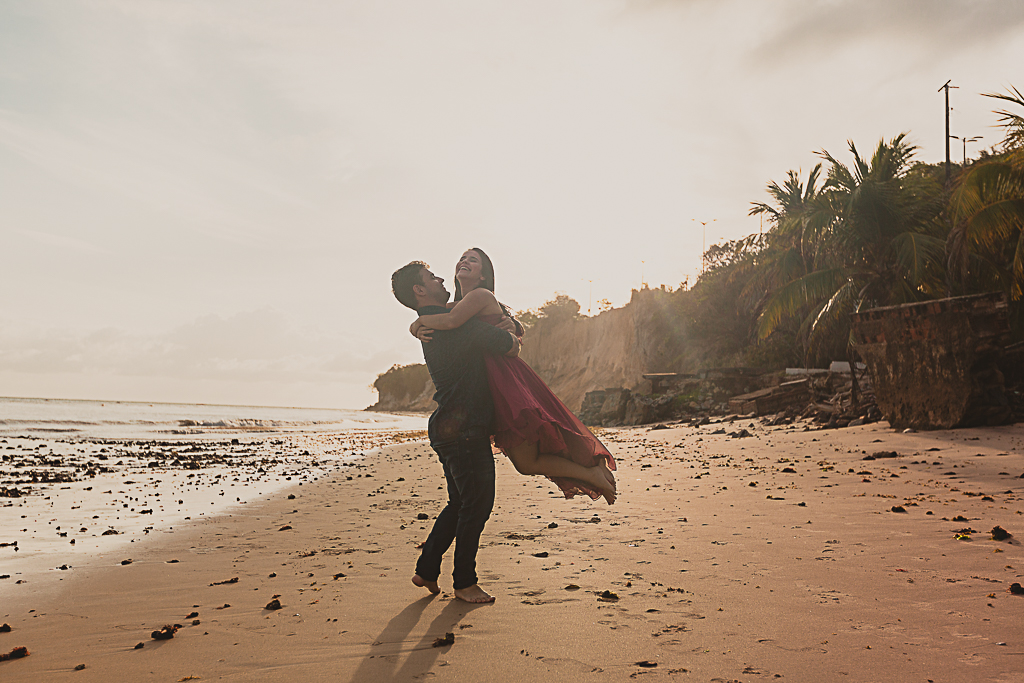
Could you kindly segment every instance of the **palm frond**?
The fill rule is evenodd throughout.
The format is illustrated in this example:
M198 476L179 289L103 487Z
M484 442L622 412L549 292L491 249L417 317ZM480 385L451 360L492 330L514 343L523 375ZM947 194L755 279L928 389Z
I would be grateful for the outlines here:
M895 260L910 286L916 289L924 282L929 271L933 273L937 270L942 270L944 264L946 244L944 240L929 235L911 232L904 232L894 238L890 245Z
M842 284L822 307L812 324L808 338L808 350L810 354L823 346L826 340L849 337L850 315L857 307L859 299L855 282L851 279Z
M1000 126L1004 128L1005 136L1000 146L1007 151L1024 147L1024 116L1005 110L995 110L1000 122ZM1017 88L1010 86L1006 94L996 93L983 93L984 96L1010 102L1024 108L1024 96Z
M810 273L783 286L774 292L758 319L758 337L762 339L767 337L780 323L786 317L792 315L803 306L831 297L848 278L843 268L833 268Z

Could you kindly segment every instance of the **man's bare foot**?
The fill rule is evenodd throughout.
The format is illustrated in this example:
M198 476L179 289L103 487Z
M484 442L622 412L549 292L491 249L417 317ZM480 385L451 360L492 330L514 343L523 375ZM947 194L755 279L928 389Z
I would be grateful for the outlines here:
M439 587L436 581L427 581L417 574L412 577L412 583L417 586L427 588L430 593L435 594L441 593Z
M491 603L495 601L495 598L487 593L476 584L466 588L453 590L456 598L469 603L481 604L482 603Z

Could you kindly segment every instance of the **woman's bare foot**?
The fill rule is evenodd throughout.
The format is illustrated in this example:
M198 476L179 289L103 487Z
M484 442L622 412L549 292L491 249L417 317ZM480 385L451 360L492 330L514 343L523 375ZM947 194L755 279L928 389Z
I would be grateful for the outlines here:
M465 602L478 604L485 603L491 603L495 601L495 598L487 593L476 584L466 588L454 590L455 597Z
M616 481L613 473L608 467L608 463L606 458L601 458L598 463L597 466L602 474L612 487L613 491L617 490Z
M614 504L616 497L616 490L614 477L608 469L605 459L601 459L597 465L587 468L587 478L586 482L600 493L605 499L609 505Z
M430 593L435 594L441 593L439 587L436 581L427 581L417 574L412 577L412 583L417 586L427 588Z

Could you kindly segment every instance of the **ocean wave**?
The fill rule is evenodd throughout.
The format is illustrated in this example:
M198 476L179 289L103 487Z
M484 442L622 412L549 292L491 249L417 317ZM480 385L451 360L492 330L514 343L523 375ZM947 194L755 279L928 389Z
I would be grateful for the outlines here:
M71 420L50 420L28 419L0 419L0 426L15 426L29 424L52 425L64 425L93 426L101 423L91 421Z
M213 429L258 429L275 428L288 425L297 424L292 422L275 420L251 418L243 418L239 419L201 420L186 419L178 420L178 426L183 427Z

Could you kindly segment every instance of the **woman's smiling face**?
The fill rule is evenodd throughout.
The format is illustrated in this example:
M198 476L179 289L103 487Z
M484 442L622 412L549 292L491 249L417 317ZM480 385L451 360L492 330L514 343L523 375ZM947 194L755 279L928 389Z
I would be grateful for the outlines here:
M483 263L479 254L474 250L470 249L465 252L457 263L456 270L456 275L464 291L468 291L479 286L483 279Z

